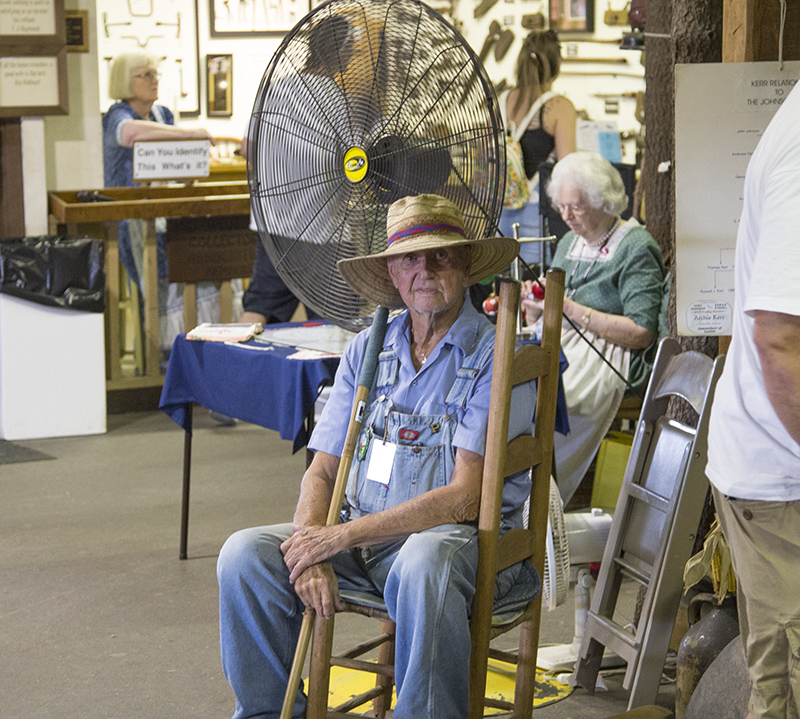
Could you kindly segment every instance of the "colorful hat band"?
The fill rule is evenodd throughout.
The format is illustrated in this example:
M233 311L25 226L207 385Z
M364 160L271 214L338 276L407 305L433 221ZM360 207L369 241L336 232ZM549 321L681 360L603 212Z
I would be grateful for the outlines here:
M465 233L462 227L445 224L435 224L431 225L421 225L408 228L389 236L388 241L389 246L396 240L419 234L424 234L443 231L448 232L453 232L465 237Z

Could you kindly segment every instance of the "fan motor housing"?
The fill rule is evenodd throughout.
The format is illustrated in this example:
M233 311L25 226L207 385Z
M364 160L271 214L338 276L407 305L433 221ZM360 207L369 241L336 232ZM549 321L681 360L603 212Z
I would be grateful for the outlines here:
M364 178L369 168L369 164L366 152L360 146L352 146L346 152L344 158L344 170L346 178L354 183L361 182Z

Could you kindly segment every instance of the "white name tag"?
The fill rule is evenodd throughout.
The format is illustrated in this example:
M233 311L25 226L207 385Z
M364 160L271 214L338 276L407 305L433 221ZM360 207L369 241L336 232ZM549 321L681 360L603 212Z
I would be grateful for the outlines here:
M385 442L381 439L375 438L371 438L371 454L366 476L368 480L375 481L385 485L389 484L395 453L397 448L396 444L389 442Z

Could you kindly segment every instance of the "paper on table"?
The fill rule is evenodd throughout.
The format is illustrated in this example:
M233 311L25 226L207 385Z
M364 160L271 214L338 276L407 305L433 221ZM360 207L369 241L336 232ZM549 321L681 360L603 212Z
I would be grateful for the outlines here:
M207 323L203 323L186 334L187 340L195 340L219 342L243 342L253 338L256 334L260 334L262 330L262 325L258 323L249 324L245 323L219 324Z
M326 353L338 355L342 354L351 340L355 337L355 334L332 324L308 324L294 327L275 329L266 328L258 338L260 342L268 342Z
M340 357L341 353L328 353L315 350L305 349L301 349L296 352L287 356L287 359L304 360L308 360L319 359L329 357Z

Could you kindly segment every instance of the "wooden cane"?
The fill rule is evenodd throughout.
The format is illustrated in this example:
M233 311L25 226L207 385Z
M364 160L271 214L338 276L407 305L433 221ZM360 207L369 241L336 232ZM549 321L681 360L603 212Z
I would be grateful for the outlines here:
M366 401L373 382L379 355L383 345L388 315L388 309L378 306L375 311L356 390L353 408L340 461L325 526L332 526L338 523L351 466L366 407ZM314 609L310 607L304 611L303 619L282 708L280 719L291 719L292 710L300 684L302 670L310 642L316 615Z

